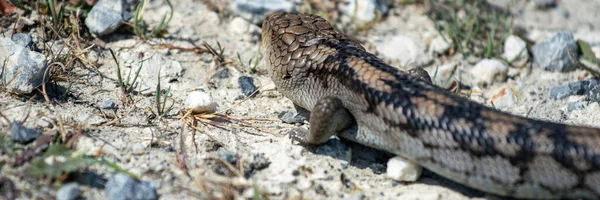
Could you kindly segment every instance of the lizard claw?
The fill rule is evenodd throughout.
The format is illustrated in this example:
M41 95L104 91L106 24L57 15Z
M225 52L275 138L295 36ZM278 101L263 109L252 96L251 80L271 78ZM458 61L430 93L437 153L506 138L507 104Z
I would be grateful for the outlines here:
M301 127L297 127L289 131L288 135L291 140L292 138L292 142L297 142L301 145L303 145L307 144L307 139L309 132L306 128Z

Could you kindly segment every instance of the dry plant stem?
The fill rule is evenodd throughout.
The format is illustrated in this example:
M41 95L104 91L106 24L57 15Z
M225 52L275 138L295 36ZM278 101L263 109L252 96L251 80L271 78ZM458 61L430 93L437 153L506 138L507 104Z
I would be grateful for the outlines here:
M206 135L214 141L218 143L219 145L223 146L221 142L211 135L204 131L198 128L195 124L195 119L192 117L182 117L182 120L189 126L195 130L196 130L201 133Z
M185 141L185 135L183 131L185 129L181 129L180 135L180 139L179 143L180 147L180 152L178 153L176 158L178 167L185 173L187 177L191 178L190 174L189 173L186 160Z
M195 139L196 133L196 129L192 129L192 142L195 148L195 152L198 153L199 151L198 152L198 147ZM196 125L197 127L197 121L195 120L193 122L195 127Z
M222 159L218 158L214 158L214 159L219 161L232 172L238 177L243 177L241 173L241 172L228 162Z
M230 177L216 176L210 176L212 177L206 176L199 176L196 178L206 181L222 185L229 185L235 187L249 187L251 186L245 179L239 180L241 179L231 179Z

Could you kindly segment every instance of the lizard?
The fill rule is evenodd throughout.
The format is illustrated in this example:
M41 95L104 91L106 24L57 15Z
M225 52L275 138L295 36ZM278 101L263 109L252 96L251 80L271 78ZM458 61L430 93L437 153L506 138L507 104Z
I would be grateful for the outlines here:
M495 195L518 198L537 199L577 198L600 199L600 128L567 125L513 115L478 103L448 91L432 84L429 78L418 72L399 70L367 51L359 42L335 28L325 19L316 15L278 11L267 15L262 24L262 53L266 63L268 74L281 94L292 101L295 105L310 111L309 129L294 129L290 135L292 139L304 145L318 145L327 141L333 134L356 143L389 152L460 184Z

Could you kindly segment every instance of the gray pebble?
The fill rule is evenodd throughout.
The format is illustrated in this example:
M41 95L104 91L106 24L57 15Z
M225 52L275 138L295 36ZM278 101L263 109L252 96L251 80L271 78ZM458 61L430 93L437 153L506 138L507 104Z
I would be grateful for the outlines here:
M226 161L232 164L236 164L237 162L237 155L231 152L221 149L220 149L218 153L218 154L221 159Z
M114 101L110 100L107 100L103 101L103 102L101 106L101 109L115 109L116 107L116 103Z
M131 12L134 6L138 2L134 0L99 0L94 6L86 18L85 23L89 30L101 36L111 33L121 26L123 21L124 22L128 21L132 16Z
M2 84L8 83L5 88L10 92L21 94L26 94L30 93L44 82L49 80L49 78L43 78L47 67L46 61L46 57L42 54L28 49L19 44L15 43L11 38L0 37L0 56L0 62L3 66L2 71ZM12 80L9 82L6 80Z
M584 107L582 103L578 101L574 102L568 102L567 105L567 109L570 113L570 111L579 110L583 109Z
M284 122L289 124L302 123L306 120L306 118L298 113L297 112L293 112L285 111L278 115L278 118L282 120Z
M534 0L532 1L536 8L541 9L545 9L550 8L556 6L556 1L554 0Z
M532 52L536 65L548 71L554 71L565 72L574 70L577 68L576 61L572 60L578 58L578 54L577 45L572 33L568 32L559 32L551 38L543 41L532 46Z
M587 99L591 102L599 102L600 104L600 85L597 85L591 89L590 90L587 95Z
M144 153L145 153L146 149L146 145L145 145L141 143L135 143L134 145L133 143L132 150L132 154L136 155L140 155Z
M386 172L387 166L385 164L379 163L374 163L369 166L369 167L375 175L376 174L382 174Z
M249 162L244 169L244 176L247 178L251 177L256 172L263 169L267 168L271 163L263 154L261 154L256 153L252 155L252 159Z
M582 81L574 82L558 86L551 88L549 94L552 99L562 99L568 97L568 96L579 95L589 94L591 90L598 86L598 81L594 79L589 79Z
M152 182L146 181L135 180L125 174L119 173L114 175L109 178L104 189L106 194L107 199L116 200L147 200L158 199L156 188Z
M253 78L251 77L246 76L242 76L238 78L238 83L244 95L247 96L251 95L257 88L254 84L253 82Z
M20 45L29 49L30 47L31 49L32 41L32 37L28 34L21 33L17 33L12 36L12 40L16 43Z
M294 4L288 1L284 0L231 0L230 8L234 14L238 15L244 18L252 23L256 24L263 20L266 13L270 11L294 11Z
M253 159L250 163L251 167L257 170L260 170L265 168L269 166L271 163L268 159L264 154L255 153L254 155L253 153Z
M42 131L25 127L21 123L14 121L10 123L10 125L11 139L16 142L23 144L29 143L37 138L42 135Z
M76 183L70 183L64 185L57 191L56 195L56 199L59 200L74 200L78 198L81 194L81 191L78 184Z

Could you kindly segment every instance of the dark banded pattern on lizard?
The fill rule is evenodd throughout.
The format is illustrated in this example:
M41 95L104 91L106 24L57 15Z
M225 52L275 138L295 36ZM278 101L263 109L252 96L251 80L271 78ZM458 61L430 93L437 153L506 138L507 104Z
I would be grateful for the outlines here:
M427 79L398 70L368 52L357 42L331 26L327 21L317 15L277 12L267 16L262 26L263 55L269 68L269 74L281 93L295 103L311 112L309 132L296 132L295 139L303 143L316 145L325 142L331 135L336 134L355 142L399 155L440 175L467 186L498 195L522 198L575 198L600 199L600 129L567 125L525 118L499 111L458 96L433 85Z

